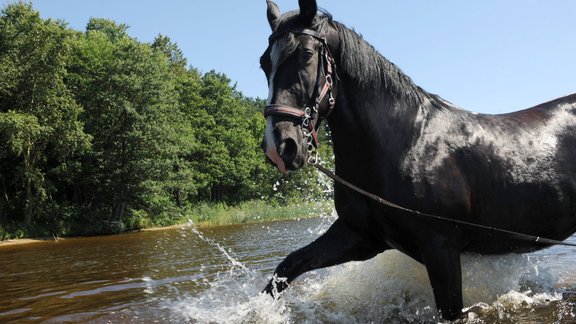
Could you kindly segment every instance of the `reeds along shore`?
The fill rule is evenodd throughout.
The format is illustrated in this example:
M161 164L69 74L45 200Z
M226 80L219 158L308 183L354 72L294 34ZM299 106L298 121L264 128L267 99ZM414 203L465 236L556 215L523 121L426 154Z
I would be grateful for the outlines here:
M193 208L187 213L176 219L175 223L162 226L148 226L144 223L138 231L147 231L162 230L170 228L183 226L191 223L195 226L202 227L209 227L283 220L325 216L330 214L332 210L332 206L330 201L320 202L309 202L284 206L275 206L263 201L248 201L235 206L228 206L225 204L202 204ZM43 238L31 238L11 239L0 241L0 248L10 246L62 240L66 238L60 237L45 237ZM130 230L123 233L135 232Z

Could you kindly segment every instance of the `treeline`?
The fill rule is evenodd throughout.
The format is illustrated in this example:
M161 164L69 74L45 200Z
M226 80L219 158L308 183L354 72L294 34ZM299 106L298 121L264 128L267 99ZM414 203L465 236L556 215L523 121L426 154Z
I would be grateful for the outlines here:
M225 74L212 71L204 74L189 66L178 46L167 37L160 35L151 43L142 43L128 35L128 26L105 19L90 19L84 32L72 30L62 21L42 19L32 5L20 2L3 8L0 18L0 239L6 236L52 236L111 233L148 226L168 225L180 219L196 205L208 202L235 204L248 200L263 199L279 204L322 194L322 187L310 170L283 177L265 162L260 146L264 125L261 110L264 104L261 100L244 97Z

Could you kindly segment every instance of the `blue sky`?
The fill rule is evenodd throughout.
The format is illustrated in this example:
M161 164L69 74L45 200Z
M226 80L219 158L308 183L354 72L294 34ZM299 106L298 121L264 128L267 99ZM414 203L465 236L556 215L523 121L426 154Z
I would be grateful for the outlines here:
M396 64L420 86L468 110L487 113L502 113L530 107L558 97L576 92L576 28L574 24L575 0L487 0L477 1L443 0L432 1L424 0L392 1L384 0L335 1L321 0L317 4L332 13L334 18L359 32L387 58ZM265 13L265 0L231 0L209 1L185 0L33 0L33 4L43 18L64 19L71 28L83 31L90 17L108 18L130 26L129 34L143 42L150 42L160 33L169 37L178 44L191 65L204 72L214 69L227 75L238 84L236 88L248 96L267 98L266 80L259 67L258 58L266 47L269 30ZM297 0L277 0L282 11L297 9ZM1 7L14 1L0 0Z

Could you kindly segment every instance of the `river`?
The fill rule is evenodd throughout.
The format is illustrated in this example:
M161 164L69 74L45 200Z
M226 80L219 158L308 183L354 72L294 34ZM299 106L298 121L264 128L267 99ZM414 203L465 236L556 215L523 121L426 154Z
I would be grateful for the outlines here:
M22 322L163 323L370 323L438 322L431 291L424 267L395 251L388 251L366 262L355 262L309 273L302 276L276 301L260 293L276 265L291 251L312 241L326 229L334 219L329 217L268 223L207 228L200 231L189 225L179 228L103 237L69 239L58 241L0 247L0 323ZM576 297L570 293L576 291L576 249L563 247L554 247L534 254L491 257L467 256L463 257L464 297L467 308L463 323L513 323L522 322L545 323L576 323Z

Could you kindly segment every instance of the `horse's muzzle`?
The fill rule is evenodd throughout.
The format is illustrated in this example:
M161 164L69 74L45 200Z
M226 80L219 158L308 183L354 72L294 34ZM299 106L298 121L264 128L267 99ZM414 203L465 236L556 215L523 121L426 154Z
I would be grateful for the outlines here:
M295 170L304 166L305 156L302 155L306 152L305 151L302 146L302 137L298 128L294 126L291 122L280 122L273 126L271 121L269 121L267 127L266 133L263 144L263 149L269 161L276 166L281 173L285 173L289 170Z

